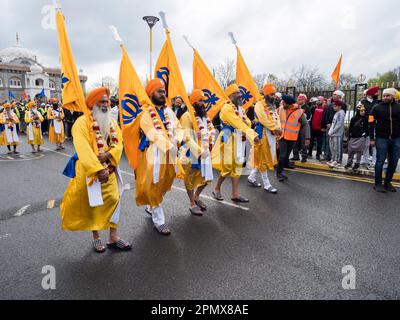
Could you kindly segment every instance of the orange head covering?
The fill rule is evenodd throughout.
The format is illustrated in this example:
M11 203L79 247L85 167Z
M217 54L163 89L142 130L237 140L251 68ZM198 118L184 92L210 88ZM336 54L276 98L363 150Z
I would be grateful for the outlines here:
M240 90L237 84L233 84L229 85L225 92L225 93L228 97L233 94L237 92L240 92Z
M102 97L107 96L108 99L110 95L110 91L108 88L104 87L99 87L101 88L97 88L88 93L88 94L86 97L86 103L88 108L91 109L96 105L98 101L100 101Z
M162 88L165 89L165 85L163 81L157 78L155 78L148 83L146 87L146 92L149 97L151 97L157 90Z
M191 94L190 97L190 103L193 104L202 101L206 99L202 91L203 90L198 89L194 89Z
M6 103L2 106L6 109L10 109L11 107L12 106L8 103Z
M33 101L31 101L25 106L29 109L30 109L36 105L37 104Z
M277 92L275 85L274 85L270 83L266 84L265 84L262 90L262 93L266 96L268 96L269 95Z
M50 98L48 102L51 104L54 103L59 103L59 100L56 98Z

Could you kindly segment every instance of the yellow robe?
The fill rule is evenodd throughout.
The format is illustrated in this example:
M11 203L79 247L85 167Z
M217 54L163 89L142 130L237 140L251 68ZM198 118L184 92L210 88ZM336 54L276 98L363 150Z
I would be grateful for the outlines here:
M30 113L30 111L26 111L25 114L25 121L27 125L27 130L26 128L27 134L27 138L28 144L33 145L43 145L44 143L44 141L41 134L41 130L40 126L39 128L36 127L32 124L33 134L34 138L33 140L29 140L29 124L32 123L33 123L33 118L31 118ZM38 110L37 113L39 117L39 121L42 123L44 120L44 119L40 112Z
M53 124L53 121L57 121L53 115L53 110L50 106L47 111L48 118L49 122L49 142L59 144L64 143L65 139L65 136L64 125L63 121L60 122L61 128L61 134L56 134L55 132L55 128ZM59 108L60 118L63 119L65 118L62 108Z
M273 131L280 130L281 128L280 122L279 118L267 113L270 113L269 109L264 100L257 102L254 110L259 122L263 127L263 133L261 143L253 146L251 154L250 161L252 167L258 169L262 173L266 172L269 170L274 170L274 167L277 163L276 151L274 159L271 153L269 141L267 135L267 131Z
M89 139L89 130L87 124L87 120L85 116L81 116L77 120L72 129L73 141L75 149L79 159L76 163L76 177L71 180L63 198L61 206L62 229L69 231L95 231L107 229L111 227L115 228L117 226L110 221L120 201L120 195L116 173L109 175L109 181L101 186L103 200L104 204L98 207L90 207L87 188L87 178L91 177L104 168L97 158L90 140ZM118 142L116 146L110 149L107 145L103 148L110 153L112 157L110 160L113 166L118 166L122 154L123 148L122 133L116 122L112 120L117 134Z
M150 143L150 145L145 151L139 151L138 161L138 165L135 171L136 181L136 206L149 205L153 208L160 206L166 193L171 190L176 175L175 166L169 159L170 158L169 151L174 147L172 142L161 132L156 131L153 121L148 110L145 110L140 120L140 128L146 136ZM157 184L153 184L154 150L157 145L160 153L160 178ZM183 139L183 132L179 120L173 115L176 128L175 135L175 139L180 143Z
M4 145L5 146L9 145L11 146L15 146L19 145L19 142L8 143L6 133L4 130L1 134L2 138L0 138L0 145ZM0 113L0 124L2 124L6 125L7 122L6 117L6 112L4 109L2 113ZM20 122L17 115L13 112L12 114L14 123L17 124Z
M226 142L222 142L223 135L223 131L221 131L218 137L215 145L212 151L212 157L213 167L220 172L221 176L224 177L238 178L242 175L243 163L235 156L236 144L236 134L235 132L230 135ZM243 118L235 114L235 107L230 104L225 104L220 111L220 117L221 121L237 130L242 131L253 145L254 140L257 136L257 133L251 129L251 122L246 116L246 123L244 123Z
M185 174L184 181L186 189L190 191L206 185L210 183L203 178L201 174L201 169L192 169L192 157L187 157L186 152L182 152L182 154L180 158L182 163L184 164L184 168ZM189 136L191 140L191 144L187 143L192 155L198 159L201 155L201 148L195 141L196 139L192 119L188 111L183 114L180 120L182 127L185 132L185 136Z

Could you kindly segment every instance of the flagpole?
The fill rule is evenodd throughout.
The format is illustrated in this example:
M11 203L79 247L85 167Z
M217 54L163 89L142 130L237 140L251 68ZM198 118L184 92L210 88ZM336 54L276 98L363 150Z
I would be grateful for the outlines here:
M153 28L159 20L159 18L154 16L146 16L142 18L144 19L143 20L147 22L148 25L150 30L149 39L149 60L150 64L149 68L150 80L153 78L153 74L152 69L153 69L152 65L153 53L153 31L152 33Z

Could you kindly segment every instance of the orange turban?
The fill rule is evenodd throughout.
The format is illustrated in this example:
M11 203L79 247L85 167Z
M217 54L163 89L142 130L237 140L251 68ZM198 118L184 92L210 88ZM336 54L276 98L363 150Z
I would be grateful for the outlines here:
M88 108L91 109L96 105L98 101L100 101L102 97L107 96L108 99L110 95L110 91L108 88L104 87L100 87L100 88L95 89L88 93L88 94L86 97L86 103Z
M59 103L59 100L56 98L50 98L48 102L51 104L54 103Z
M194 89L191 94L190 97L190 103L192 104L205 100L205 97L202 91L203 90L198 89Z
M12 106L8 103L6 103L2 106L6 109L12 108L10 107Z
M262 92L265 96L268 96L269 95L277 92L275 85L268 83L270 84L267 84L263 87Z
M157 90L162 88L165 89L165 85L163 81L157 78L155 78L148 83L146 87L146 92L149 97L151 97Z
M25 106L29 109L30 109L36 105L37 104L33 101L31 101Z
M237 92L240 92L240 90L237 84L232 84L229 86L228 87L225 92L228 97L233 94Z

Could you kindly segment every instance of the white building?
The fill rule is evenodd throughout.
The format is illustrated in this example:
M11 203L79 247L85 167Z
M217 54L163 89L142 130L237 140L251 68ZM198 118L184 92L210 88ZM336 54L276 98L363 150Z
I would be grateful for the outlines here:
M49 99L51 97L61 98L61 69L44 67L39 61L33 52L23 47L19 44L18 33L16 45L0 50L0 102L8 100L10 90L18 101L25 95L33 100L44 89L45 96ZM79 76L84 92L87 77L81 74L81 69Z

